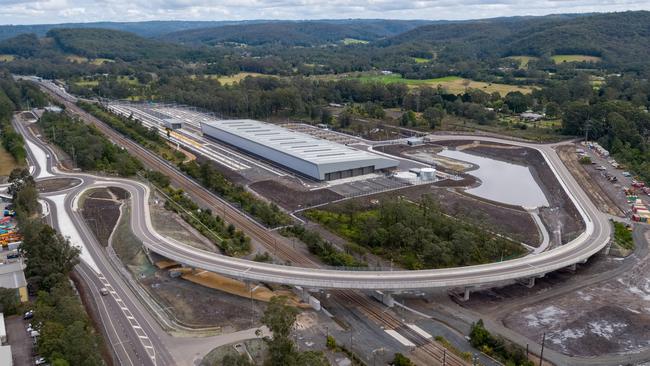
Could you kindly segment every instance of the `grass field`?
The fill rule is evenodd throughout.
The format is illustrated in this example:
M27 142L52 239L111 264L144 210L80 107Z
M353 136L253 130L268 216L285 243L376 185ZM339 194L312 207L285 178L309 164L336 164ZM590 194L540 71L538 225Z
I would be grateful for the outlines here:
M75 82L75 83L77 86L89 88L96 87L99 83L99 81L95 80L82 80L80 81Z
M529 62L532 61L538 60L538 58L537 57L529 56L511 56L506 58L510 59L515 60L520 62L519 67L523 69L524 68L526 68Z
M427 58L413 57L413 60L417 63L427 63L431 61L432 60Z
M422 86L426 86L437 87L438 85L445 89L450 93L457 94L463 93L468 88L479 89L488 93L497 92L503 95L513 91L519 91L525 94L532 92L532 88L520 86L494 83L490 83L475 81L454 76L450 76L432 79L417 80L415 79L404 79L398 74L391 74L387 75L365 75L358 78L362 81L370 81L386 83L394 83L401 82L413 87Z
M567 62L599 62L602 60L600 57L584 55L579 55L555 55L551 57L556 64Z
M97 65L101 65L105 63L111 63L115 62L114 60L105 58L96 58L89 62L92 64Z
M254 77L272 77L272 75L267 75L258 73L250 72L241 72L236 74L228 76L218 75L205 75L206 78L217 80L223 85L231 85L239 82L245 78L249 76ZM193 75L191 79L195 79L197 75Z
M0 147L0 176L8 176L14 168L16 168L18 164L11 154L5 150L1 144Z
M0 54L0 62L10 62L16 59L14 55L4 54Z
M342 42L344 45L361 44L365 44L370 43L367 41L358 39L350 38L346 38L342 40Z

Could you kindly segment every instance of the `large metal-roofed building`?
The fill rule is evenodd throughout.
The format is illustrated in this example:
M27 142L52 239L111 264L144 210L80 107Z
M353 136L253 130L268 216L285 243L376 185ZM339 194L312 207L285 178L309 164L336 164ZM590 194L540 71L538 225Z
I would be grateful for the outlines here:
M380 170L398 166L398 161L376 154L364 151L326 140L316 138L306 134L294 131L275 125L253 120L223 120L200 123L203 134L221 141L310 177L320 180L331 180L367 174Z

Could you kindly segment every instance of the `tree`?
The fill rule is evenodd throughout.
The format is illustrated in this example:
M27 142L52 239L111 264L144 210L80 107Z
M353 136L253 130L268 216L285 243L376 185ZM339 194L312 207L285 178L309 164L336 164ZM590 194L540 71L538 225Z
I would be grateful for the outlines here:
M401 117L400 120L400 126L413 126L417 124L417 120L416 113L411 110L407 110L409 111L404 112Z
M506 95L505 100L506 105L508 105L509 109L515 113L520 113L524 112L530 107L531 101L529 97L518 91L514 92L510 92Z
M440 124L445 114L444 110L439 106L434 107L430 107L425 110L422 115L429 125L430 128L433 129Z
M18 305L19 303L19 299L18 294L16 289L6 288L0 288L0 312L4 313L6 316L16 314Z
M324 124L328 125L331 124L332 120L332 113L327 109L323 109L321 113L321 123Z
M338 116L338 123L340 128L346 128L350 126L352 119L351 114L349 111L345 110Z
M236 354L238 355L230 354L226 354L222 359L220 363L215 363L214 366L219 366L223 365L232 366L255 366L249 359L247 355L243 354Z
M396 353L393 359L390 364L394 366L414 366L414 363L408 358L407 357L400 353Z
M268 327L273 333L273 338L264 338L268 346L269 354L268 364L274 366L283 366L287 365L296 366L324 366L328 364L323 355L319 353L311 352L298 352L290 338L290 334L298 312L296 308L286 305L287 299L285 296L277 296L272 298L267 307L262 318L262 323Z

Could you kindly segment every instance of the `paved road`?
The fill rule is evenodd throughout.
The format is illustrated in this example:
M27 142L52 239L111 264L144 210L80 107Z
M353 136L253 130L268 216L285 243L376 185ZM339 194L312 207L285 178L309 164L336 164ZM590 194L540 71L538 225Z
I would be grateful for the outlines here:
M434 136L439 139L471 139L492 142L504 142L536 149L542 154L582 216L586 224L586 230L574 240L561 247L535 255L503 262L468 267L413 271L343 271L286 266L254 262L225 256L193 248L175 240L161 236L152 227L148 210L149 187L138 182L114 179L109 182L102 178L84 174L73 174L54 171L49 167L45 169L50 175L74 176L84 180L83 184L71 191L73 197L90 188L107 185L118 185L130 192L134 203L131 225L134 232L149 249L182 263L238 278L314 288L339 288L401 290L443 287L469 286L495 283L514 279L534 277L584 261L604 247L609 241L611 228L607 217L598 211L561 161L551 145L541 145L501 140L494 137L455 136ZM51 165L52 161L46 160L44 164Z
M610 235L610 227L607 217L599 212L563 166L554 152L550 147L539 148L558 176L585 220L587 229L578 238L563 246L540 254L498 263L467 267L432 270L383 272L379 271L343 271L285 266L254 262L224 256L190 247L173 239L164 237L155 232L151 223L147 204L149 193L148 187L140 183L126 180L114 180L110 182L84 175L85 183L72 191L72 195L78 195L86 189L98 186L113 185L118 186L130 192L134 203L131 225L134 232L149 249L183 263L239 278L316 288L391 289L399 290L486 284L512 279L533 277L583 261L600 250L608 243Z
M70 235L69 231L59 225L59 214L71 217L76 230L82 238L84 250L88 250L93 266L83 262L74 269L90 290L93 298L93 306L99 313L103 334L119 365L187 365L196 365L211 350L216 347L256 337L255 328L228 334L196 338L189 333L180 338L170 335L154 318L147 307L141 303L142 299L134 292L133 285L128 284L120 274L119 264L110 260L109 255L92 234L77 211L72 209L74 200L79 187L62 190L42 195L49 207L50 213L47 218L52 226L58 229L64 235ZM34 165L33 174L36 177L62 174L55 169L56 157L50 147L34 137L21 122L14 121L14 127L32 144L28 144L28 154L30 162ZM65 194L65 212L58 212L57 207L50 197ZM112 293L108 296L101 296L98 291L102 287L107 287ZM88 184L89 178L101 180L101 178L79 174L84 184ZM263 334L268 336L268 331L263 327ZM104 180L105 183L115 184Z

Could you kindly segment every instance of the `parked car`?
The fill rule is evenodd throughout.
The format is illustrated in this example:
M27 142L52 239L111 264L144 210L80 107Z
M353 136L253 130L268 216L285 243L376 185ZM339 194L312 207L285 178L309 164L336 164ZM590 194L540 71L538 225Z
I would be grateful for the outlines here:
M631 173L630 173L626 171L622 172L622 175L626 177L631 177Z
M33 318L34 314L33 310L28 310L30 311L25 312L23 318L25 320L27 320Z
M42 365L46 364L47 361L46 360L44 357L36 357L34 363L36 365Z

